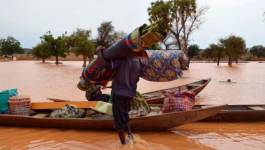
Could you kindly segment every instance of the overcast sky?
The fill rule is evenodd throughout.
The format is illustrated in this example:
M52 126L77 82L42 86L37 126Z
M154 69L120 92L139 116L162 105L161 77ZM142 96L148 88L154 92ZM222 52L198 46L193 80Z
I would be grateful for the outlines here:
M124 31L128 33L138 26L144 23L148 23L148 18L147 9L150 5L150 2L155 0L1 0L0 11L0 38L5 38L9 35L13 36L21 42L22 47L29 48L33 47L41 40L38 38L49 30L55 35L59 35L66 31L70 33L77 28L91 29L94 37L97 35L97 27L104 21L112 21L116 31L117 30ZM192 35L191 43L196 43L202 48L206 47L211 43L217 42L218 39L233 34L243 37L246 41L248 47L259 44L265 45L265 23L263 13L265 10L265 0L198 0L199 6L206 6L210 8L205 16L205 23Z

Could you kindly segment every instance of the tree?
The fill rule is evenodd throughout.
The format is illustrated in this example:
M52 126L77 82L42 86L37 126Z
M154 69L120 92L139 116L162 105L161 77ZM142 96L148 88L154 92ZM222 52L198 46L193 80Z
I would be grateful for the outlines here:
M216 59L217 63L217 65L218 67L221 59L222 58L224 57L224 51L225 53L224 48L221 44L211 44L208 49L210 49L212 52L212 57Z
M196 0L170 0L166 2L160 0L152 3L150 8L148 8L148 12L150 17L149 19L151 23L154 22L158 23L160 28L165 30L169 30L168 35L169 36L165 39L168 41L164 41L164 43L167 49L170 45L177 45L179 49L183 50L187 55L188 51L188 44L190 37L190 36L195 30L199 28L203 21L202 18L205 13L206 13L207 9L208 8L197 8L197 5Z
M148 8L149 20L151 24L152 30L157 32L163 35L167 35L170 30L171 26L170 21L170 13L171 3L169 2L165 2L161 0L153 2L152 2L150 7Z
M243 38L236 36L232 35L224 39L220 39L220 43L224 49L226 56L227 54L228 60L228 65L231 66L232 66L232 61L235 60L237 62L241 55L242 56L246 51L246 46L245 42Z
M91 39L91 31L89 30L78 29L73 33L71 34L67 41L68 41L69 47L70 45L70 50L74 52L77 55L82 55L83 57L83 67L86 67L86 62L88 57L90 61L92 59L95 52L95 46Z
M265 57L265 47L264 47L261 45L257 45L252 47L251 47L249 52L254 56L261 58L259 57Z
M5 39L0 39L0 49L2 54L5 55L12 55L16 53L20 53L19 54L24 52L21 46L20 47L20 42L13 37L9 36Z
M50 49L49 51L48 47L46 43L40 43L36 45L33 49L32 53L35 57L40 58L42 59L42 63L45 63L45 60L50 57L51 57L51 54L52 56Z
M41 40L41 42L46 44L48 50L49 49L51 51L52 57L53 55L56 59L56 62L55 62L58 66L59 62L59 57L64 57L62 58L66 57L67 47L66 43L65 42L66 37L63 33L62 35L57 37L58 38L54 38L50 31L47 32L47 33L42 36L41 37L42 42Z
M210 61L213 57L213 50L209 48L208 48L204 50L203 50L201 54L203 58L209 59L207 60Z
M114 31L113 38L112 36L113 42L114 42L119 40L123 38L128 34L122 31Z
M108 47L111 45L112 45L115 41L114 37L115 39L114 33L115 35L114 27L112 26L112 22L111 21L107 22L102 22L100 26L97 30L98 30L98 36L96 40L97 46L101 46Z
M196 44L192 44L194 45L190 45L188 48L188 55L189 59L191 59L195 56L199 55L200 51L199 46Z
M200 55L199 54L200 50L198 45L194 44L192 46L191 44L188 48L187 54L188 56L188 67L190 63L190 61L194 56Z

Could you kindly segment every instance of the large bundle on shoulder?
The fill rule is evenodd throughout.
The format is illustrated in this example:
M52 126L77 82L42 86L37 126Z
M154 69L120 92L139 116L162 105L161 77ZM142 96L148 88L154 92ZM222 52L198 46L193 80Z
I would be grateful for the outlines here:
M145 25L143 25L137 28L131 33L122 39L118 41L108 48L101 48L97 49L97 53L98 57L89 64L83 71L80 79L86 81L81 83L80 85L79 83L79 87L82 91L84 87L91 86L91 84L106 85L108 82L112 77L114 73L108 66L110 60L120 59L125 58L132 55L139 56L143 56L147 57L147 55L144 51L145 49L155 43L159 42L164 39L163 38L163 37L160 33L151 31L149 26Z
M89 64L83 71L80 78L81 79L78 85L78 89L85 91L96 89L95 86L99 85L106 86L107 83L112 80L113 75L115 74L115 70L111 70L109 61L126 58L130 56L137 57L141 57L146 59L146 63L142 63L142 72L141 77L146 80L158 82L165 81L170 81L178 79L182 74L182 70L186 68L187 60L183 52L176 50L145 50L149 47L154 44L162 41L165 36L161 34L150 29L150 26L144 25L138 28L137 28L131 33L108 48L101 48L97 50L98 57Z

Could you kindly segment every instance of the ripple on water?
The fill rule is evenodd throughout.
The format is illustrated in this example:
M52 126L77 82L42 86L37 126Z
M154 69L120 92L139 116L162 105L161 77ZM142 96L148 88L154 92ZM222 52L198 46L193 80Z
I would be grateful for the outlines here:
M264 150L265 148L265 123L251 123L224 124L226 123L220 124L211 124L199 123L195 125L197 126L187 125L185 126L180 128L180 130L172 131L177 134L181 134L186 136L206 146L212 147L212 148L220 150L232 149L245 150Z

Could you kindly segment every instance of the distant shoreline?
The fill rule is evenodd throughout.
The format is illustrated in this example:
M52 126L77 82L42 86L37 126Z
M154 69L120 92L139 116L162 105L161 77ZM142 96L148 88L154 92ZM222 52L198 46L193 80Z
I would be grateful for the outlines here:
M31 54L15 54L14 56L17 61L25 60L36 61L40 61L42 60L35 57ZM65 58L59 57L59 60L62 61L83 61L83 57L81 56L75 56L74 54L70 54ZM242 63L255 62L265 63L265 58L253 58L249 60L242 59L238 61L238 63ZM191 60L191 63L217 63L216 61L203 59L202 60L198 59L194 59L196 60ZM0 62L6 61L10 61L10 59L6 59L6 58L0 56ZM45 60L48 61L55 61L55 57L51 57L51 58ZM227 60L223 60L219 62L222 63L227 63Z

